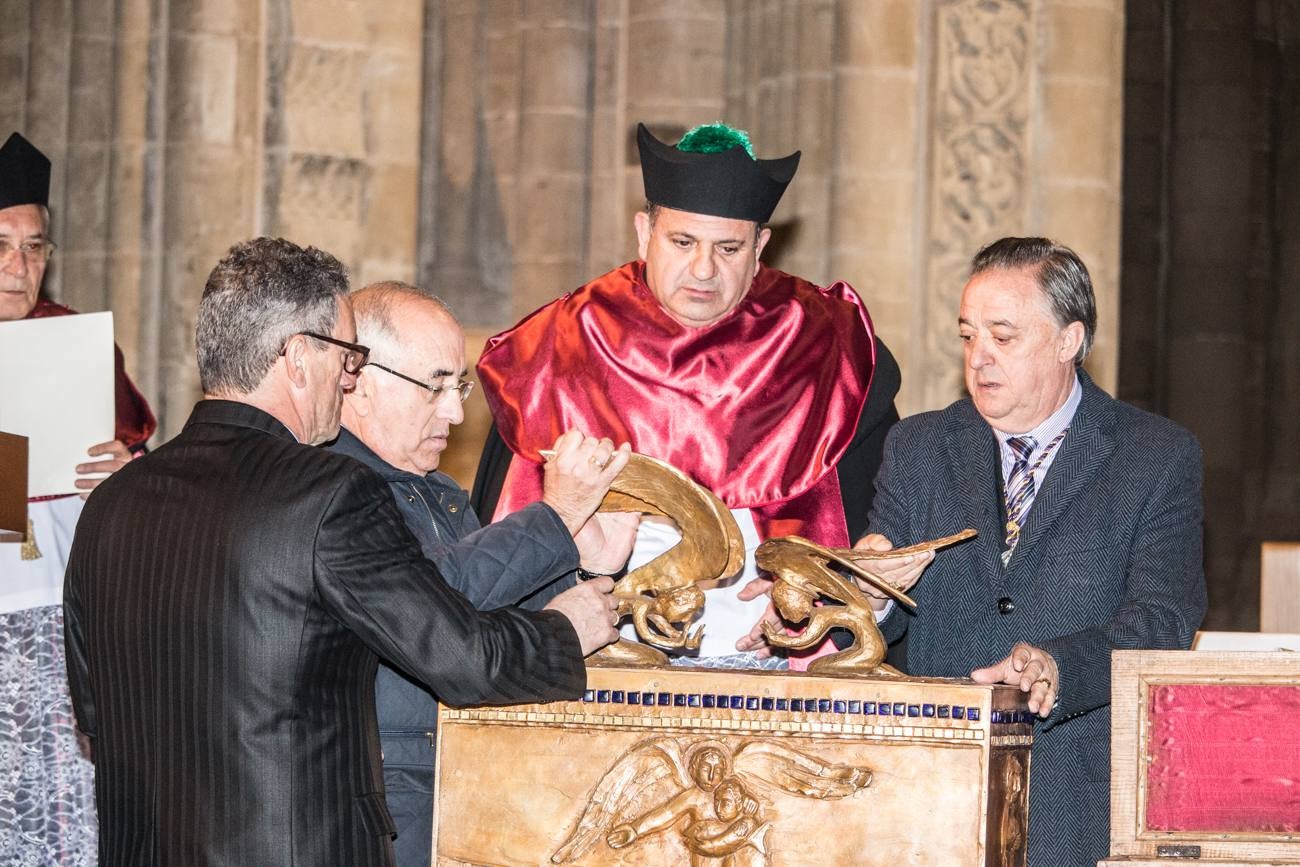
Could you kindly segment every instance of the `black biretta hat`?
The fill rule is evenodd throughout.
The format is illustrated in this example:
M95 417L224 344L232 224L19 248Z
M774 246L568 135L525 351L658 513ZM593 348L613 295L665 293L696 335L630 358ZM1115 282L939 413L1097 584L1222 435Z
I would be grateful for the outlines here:
M661 206L689 212L762 223L768 221L797 169L801 154L797 151L783 158L765 160L752 157L742 142L725 150L700 152L667 145L655 138L643 124L638 124L638 142L645 194L648 201ZM747 137L740 133L740 141L747 142ZM721 127L732 134L739 132Z
M0 149L0 209L27 204L47 206L51 171L51 161L19 133L14 132Z

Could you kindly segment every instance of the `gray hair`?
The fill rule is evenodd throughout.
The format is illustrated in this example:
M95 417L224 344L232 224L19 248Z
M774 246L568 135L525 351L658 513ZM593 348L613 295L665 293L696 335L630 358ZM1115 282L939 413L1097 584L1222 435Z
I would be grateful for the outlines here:
M358 342L373 348L382 345L393 347L400 342L394 322L394 307L405 301L421 301L430 303L459 325L459 321L446 303L436 296L411 284L400 281L382 281L367 285L353 292L351 298L358 334Z
M1069 248L1042 237L1005 237L987 245L976 254L971 263L971 277L993 269L1012 270L1033 269L1039 288L1044 292L1054 316L1062 328L1079 321L1084 327L1084 339L1074 359L1075 366L1080 366L1091 350L1095 336L1097 320L1095 295L1088 270L1076 253Z
M195 336L200 382L205 393L250 393L260 385L289 338L301 332L331 333L337 321L338 301L350 288L345 268L334 256L313 247L303 248L283 239L262 237L234 245L209 275L198 311Z

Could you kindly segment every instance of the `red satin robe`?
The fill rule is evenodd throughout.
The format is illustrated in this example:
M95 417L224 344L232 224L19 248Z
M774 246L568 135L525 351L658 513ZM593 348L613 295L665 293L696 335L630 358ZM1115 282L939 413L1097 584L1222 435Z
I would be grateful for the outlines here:
M772 268L760 267L745 298L732 313L706 328L686 328L666 313L644 283L644 262L623 265L533 313L515 327L490 339L477 369L500 434L514 454L496 510L499 517L541 497L540 452L566 430L575 427L671 463L717 494L729 507L751 509L762 538L798 534L833 547L850 544L835 466L853 439L875 365L875 344L870 316L854 290L842 281L823 288Z

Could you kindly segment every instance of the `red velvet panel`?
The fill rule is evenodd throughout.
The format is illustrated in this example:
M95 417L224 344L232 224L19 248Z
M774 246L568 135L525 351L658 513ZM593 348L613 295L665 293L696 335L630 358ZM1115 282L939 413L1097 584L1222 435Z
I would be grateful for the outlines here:
M1300 686L1180 684L1155 686L1151 690L1146 828L1159 831L1248 832L1300 832Z

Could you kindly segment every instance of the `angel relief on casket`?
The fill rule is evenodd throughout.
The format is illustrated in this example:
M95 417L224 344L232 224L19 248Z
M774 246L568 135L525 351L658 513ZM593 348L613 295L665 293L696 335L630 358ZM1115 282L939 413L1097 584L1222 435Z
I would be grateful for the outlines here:
M618 759L597 783L575 828L550 860L557 865L577 861L603 846L612 851L631 847L658 833L676 833L695 864L743 867L768 864L768 839L779 819L765 803L764 790L774 789L798 796L825 800L847 798L871 783L872 774L868 768L826 762L776 742L750 741L734 748L719 740L657 737L642 741Z

